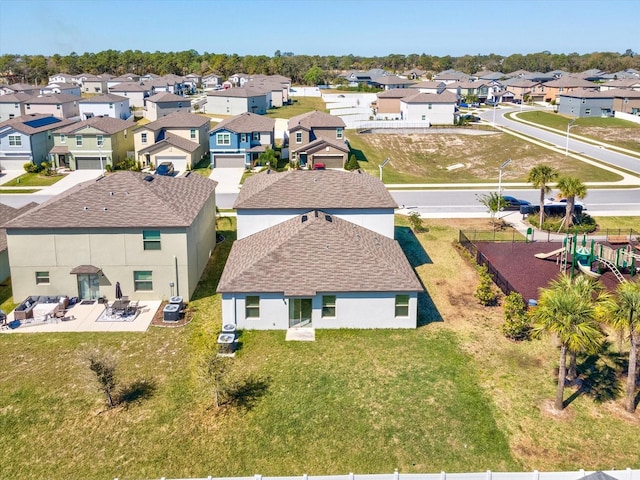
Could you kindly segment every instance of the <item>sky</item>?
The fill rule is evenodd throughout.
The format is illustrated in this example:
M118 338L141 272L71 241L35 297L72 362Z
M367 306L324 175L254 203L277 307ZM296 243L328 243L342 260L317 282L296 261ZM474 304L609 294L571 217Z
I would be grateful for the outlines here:
M640 51L640 0L379 0L48 0L0 0L0 54L47 55L92 52L107 50L140 50L144 52L195 50L199 52L273 56L276 50L298 54L379 56L414 53L441 56L483 55L492 53L505 56L549 51L553 53L575 53Z

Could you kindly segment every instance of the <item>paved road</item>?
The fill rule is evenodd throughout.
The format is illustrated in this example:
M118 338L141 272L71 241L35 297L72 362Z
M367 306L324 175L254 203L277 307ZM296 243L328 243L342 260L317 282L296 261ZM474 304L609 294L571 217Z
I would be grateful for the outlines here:
M640 174L640 159L605 149L601 147L570 138L569 143L569 152L572 152L592 157L608 164L626 169L635 173ZM511 112L520 112L519 108L505 107L501 107L496 109L495 115L496 125L500 126L504 126L514 131L530 136L557 146L559 151L564 152L566 145L566 133L563 135L550 132L546 130L505 118L504 115ZM493 121L493 110L486 110L479 113L480 117L489 122Z

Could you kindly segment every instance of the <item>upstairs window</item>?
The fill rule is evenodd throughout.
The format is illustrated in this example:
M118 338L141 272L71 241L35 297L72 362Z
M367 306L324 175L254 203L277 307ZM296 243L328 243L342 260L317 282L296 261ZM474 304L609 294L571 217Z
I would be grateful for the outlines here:
M77 135L75 136L76 142L76 146L78 147L82 147L83 145L83 139L82 135Z
M192 139L196 139L196 129L190 129L190 138Z
M141 143L146 144L147 142L147 133L141 133Z
M337 128L336 131L336 139L342 139L343 137L343 129L341 128Z
M65 142L66 144L66 135L64 134L60 134L60 143L64 144Z
M22 145L22 139L20 135L10 135L8 136L9 142L9 146L17 147L21 147Z
M161 250L161 240L160 231L152 230L144 230L143 233L143 250Z
M247 134L243 133L242 135L241 133L241 139L240 137L241 143L246 143L247 141Z
M253 140L259 141L260 139L260 132L253 132Z
M102 146L104 145L104 140L103 135L97 135L96 138L97 146L101 147Z
M296 142L297 144L301 144L302 142L302 132L296 132Z
M216 134L216 141L217 145L229 146L231 143L231 137L230 133L220 133Z

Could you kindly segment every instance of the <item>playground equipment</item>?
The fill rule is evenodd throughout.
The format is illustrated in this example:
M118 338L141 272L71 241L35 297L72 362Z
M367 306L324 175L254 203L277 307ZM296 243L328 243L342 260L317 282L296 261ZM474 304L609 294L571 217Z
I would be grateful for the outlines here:
M585 234L579 242L578 234L567 234L563 241L563 247L547 253L534 254L536 258L545 259L558 255L557 262L562 270L570 269L570 273L572 277L575 270L597 279L603 274L600 270L602 265L607 267L621 283L626 281L620 270L628 269L631 276L635 275L638 269L635 261L640 259L640 254L635 252L631 245L616 249L593 240L588 240ZM598 266L596 272L591 268L595 262Z

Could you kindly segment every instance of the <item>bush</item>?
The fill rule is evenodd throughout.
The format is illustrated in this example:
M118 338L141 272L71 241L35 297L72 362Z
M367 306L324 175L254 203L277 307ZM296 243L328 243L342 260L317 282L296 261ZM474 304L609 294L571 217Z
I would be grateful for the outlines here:
M423 225L421 215L416 211L412 211L408 216L408 220L411 227L416 233L421 233L427 230Z
M542 225L541 230L554 232L579 233L591 233L597 230L597 225L594 218L583 212L582 214L575 216L575 222L569 230L569 231L563 226L561 227L563 217L555 216L546 216ZM534 215L529 217L531 225L538 226L537 223L538 216Z
M23 165L24 170L28 173L38 173L40 170L40 166L39 166L32 162L28 162Z
M527 312L527 307L520 293L512 292L505 298L504 305L504 323L502 326L502 332L507 338L518 341L529 340L531 337L531 324Z
M498 295L494 287L493 280L489 274L486 266L482 265L477 268L480 277L480 281L474 295L482 306L493 306L497 305Z
M356 154L351 154L345 164L344 168L349 171L358 170L360 167L355 155Z

